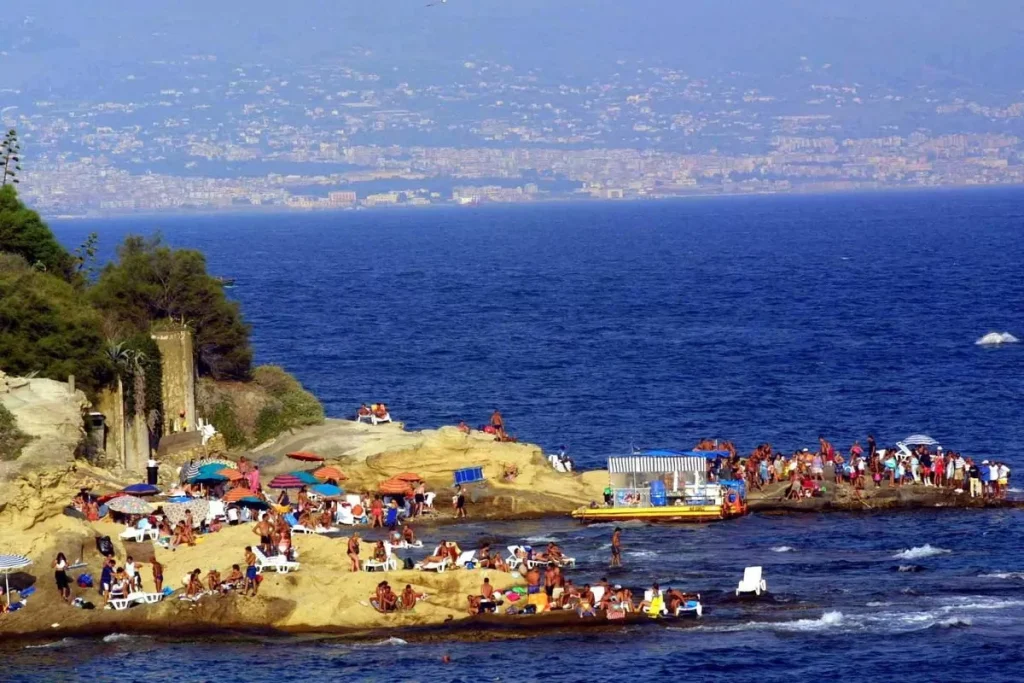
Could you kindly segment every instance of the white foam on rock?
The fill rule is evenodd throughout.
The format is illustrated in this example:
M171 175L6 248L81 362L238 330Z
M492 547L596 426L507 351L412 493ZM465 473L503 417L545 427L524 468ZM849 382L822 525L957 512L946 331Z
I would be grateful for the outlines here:
M782 553L789 552L793 552L796 550L792 547L783 545L784 546L776 546L771 548L771 552Z

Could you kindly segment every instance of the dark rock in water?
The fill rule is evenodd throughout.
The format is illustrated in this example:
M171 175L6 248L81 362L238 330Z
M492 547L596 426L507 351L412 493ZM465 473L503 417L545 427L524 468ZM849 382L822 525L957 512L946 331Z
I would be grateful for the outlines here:
M924 566L913 564L907 565L900 565L891 569L902 573L907 572L915 573L926 570Z

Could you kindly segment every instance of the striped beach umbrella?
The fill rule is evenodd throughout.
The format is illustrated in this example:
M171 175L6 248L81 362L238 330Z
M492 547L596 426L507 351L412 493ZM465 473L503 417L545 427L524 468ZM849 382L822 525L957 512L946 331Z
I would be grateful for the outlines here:
M408 482L393 478L380 483L379 492L386 495L398 495L409 496L413 493L412 488Z
M299 451L301 452L287 453L287 457L296 460L308 462L320 462L324 461L324 457L318 455L310 452Z
M32 561L28 558L24 556L13 554L0 555L0 573L4 574L8 608L10 604L9 574L25 568L31 565Z
M237 469L227 468L223 468L218 471L218 475L225 477L229 481L235 481L240 480L244 477Z
M129 495L125 495L113 499L107 503L108 509L121 513L137 515L148 514L154 510L153 506L149 503L137 497Z
M271 488L285 489L290 488L301 488L307 484L293 474L282 474L274 477L268 485Z
M419 482L424 480L420 475L410 472L405 472L393 476L391 479L407 482Z
M904 444L910 446L924 445L925 446L938 446L939 442L929 436L922 434L916 434L907 437L901 441Z
M331 466L325 466L314 470L312 474L317 478L324 481L342 481L348 478L339 468Z
M247 488L240 487L232 489L225 494L221 500L225 503L234 503L246 497L255 497L255 494Z
M208 465L218 465L229 468L237 469L237 463L227 458L204 458L198 462L199 466L202 467Z
M200 468L199 463L191 463L185 467L182 471L182 476L184 480L188 480L193 478L199 474Z

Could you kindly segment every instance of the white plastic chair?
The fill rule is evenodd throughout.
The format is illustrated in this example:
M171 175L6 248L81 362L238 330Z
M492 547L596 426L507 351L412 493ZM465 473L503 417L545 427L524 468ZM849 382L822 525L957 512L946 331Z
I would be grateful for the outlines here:
M747 594L753 593L754 595L758 596L767 591L766 583L762 576L762 566L751 566L745 568L743 577L736 590L736 595Z

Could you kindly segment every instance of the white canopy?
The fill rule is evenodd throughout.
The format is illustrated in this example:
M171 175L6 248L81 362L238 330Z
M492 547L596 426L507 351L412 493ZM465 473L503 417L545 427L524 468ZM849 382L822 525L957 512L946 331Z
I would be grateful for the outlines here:
M926 446L938 446L939 442L929 436L922 434L914 434L903 439L902 443L909 446L925 445Z

